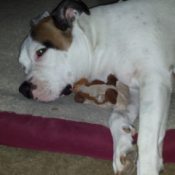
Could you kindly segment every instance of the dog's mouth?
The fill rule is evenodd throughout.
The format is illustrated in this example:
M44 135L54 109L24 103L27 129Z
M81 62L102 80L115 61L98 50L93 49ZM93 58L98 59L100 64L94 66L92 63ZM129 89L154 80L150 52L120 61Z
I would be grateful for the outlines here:
M71 94L72 92L72 87L69 83L62 91L60 95L61 96L65 95L66 96Z
M52 91L44 87L46 86L43 85L37 86L32 83L33 82L28 81L24 81L19 88L19 92L24 96L29 99L32 99L45 102L52 101L59 97ZM71 94L72 92L72 86L69 84L65 86L59 95L60 96L67 96Z

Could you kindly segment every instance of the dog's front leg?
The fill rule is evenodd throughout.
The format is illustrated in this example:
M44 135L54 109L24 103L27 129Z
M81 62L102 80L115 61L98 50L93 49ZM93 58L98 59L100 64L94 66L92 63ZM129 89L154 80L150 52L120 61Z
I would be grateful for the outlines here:
M139 94L138 89L134 89L130 88L130 96L129 103L127 109L123 111L119 111L115 108L109 120L109 125L113 139L113 148L114 152L113 157L113 168L115 173L118 174L124 173L130 175L135 172L135 163L137 158L137 154L135 148L132 143L133 139L132 137L135 133L135 130L132 125L134 121L138 115L139 103Z
M167 72L162 75L156 75L149 73L150 77L145 76L143 80L140 85L140 113L139 134L138 141L139 155L137 171L137 175L158 175L162 167L163 169L162 152L162 144L165 133L166 122L167 118L170 100L170 96L172 87L171 82L171 75ZM163 75L168 74L165 76Z

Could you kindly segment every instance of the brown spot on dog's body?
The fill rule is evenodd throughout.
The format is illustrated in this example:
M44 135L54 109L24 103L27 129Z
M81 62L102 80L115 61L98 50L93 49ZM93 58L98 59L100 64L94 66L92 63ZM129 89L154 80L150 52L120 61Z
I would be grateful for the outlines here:
M55 26L54 22L51 16L49 16L40 21L37 25L33 26L31 33L32 38L37 41L43 44L48 43L53 47L60 50L67 50L70 46L72 42L72 34L70 29L63 31L59 29Z

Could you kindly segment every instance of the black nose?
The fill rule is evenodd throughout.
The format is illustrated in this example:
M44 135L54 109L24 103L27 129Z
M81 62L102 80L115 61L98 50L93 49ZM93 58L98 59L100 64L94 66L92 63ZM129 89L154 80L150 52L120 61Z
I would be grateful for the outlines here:
M19 92L25 96L26 97L30 99L32 99L33 98L32 91L34 88L33 89L34 85L30 82L26 81L24 81L19 88Z
M68 85L62 90L61 95L68 95L72 93L72 86L70 84Z

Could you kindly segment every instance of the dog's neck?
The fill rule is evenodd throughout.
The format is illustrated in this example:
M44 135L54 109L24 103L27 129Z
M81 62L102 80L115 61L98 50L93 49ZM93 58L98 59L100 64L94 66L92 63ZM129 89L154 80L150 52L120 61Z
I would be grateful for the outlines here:
M73 39L71 46L69 49L68 53L70 58L69 61L69 65L74 65L74 67L71 66L72 73L74 78L73 79L73 83L77 81L83 77L89 79L90 75L91 75L92 63L91 64L92 58L92 50L89 41L87 37L84 33L82 29L79 27L78 23L75 23L72 31Z
M98 47L98 40L95 29L90 24L90 17L85 15L81 15L83 16L79 20L75 22L72 33L73 35L73 41L69 50L70 58L70 65L74 65L76 61L76 65L73 67L71 67L73 74L74 78L73 83L77 81L82 78L85 78L89 80L98 79L102 80L106 80L107 75L108 75L113 72L110 72L105 69L104 70L102 65L104 64L105 66L107 65L109 61L106 59L100 59L103 57L103 53L106 50L102 50L101 56L96 54L96 50Z

